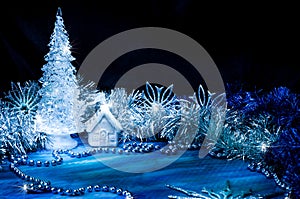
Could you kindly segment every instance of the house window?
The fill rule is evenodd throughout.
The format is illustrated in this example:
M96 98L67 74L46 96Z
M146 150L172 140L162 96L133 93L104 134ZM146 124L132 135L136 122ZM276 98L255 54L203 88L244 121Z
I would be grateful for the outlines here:
M109 134L109 141L111 144L115 144L116 142L116 135L114 134Z
M100 134L103 140L105 138L107 134L106 131L107 130L102 130L101 129Z

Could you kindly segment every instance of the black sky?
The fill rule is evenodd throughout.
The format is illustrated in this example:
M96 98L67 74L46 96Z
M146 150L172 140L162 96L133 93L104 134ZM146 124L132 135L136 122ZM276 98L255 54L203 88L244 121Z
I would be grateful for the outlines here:
M43 58L49 50L47 45L50 40L50 36L53 30L57 8L61 7L65 24L72 46L73 55L77 60L72 64L78 69L80 65L89 52L102 41L119 32L133 28L148 26L164 27L179 31L194 39L205 48L217 65L225 83L241 83L248 89L258 88L267 90L280 86L285 86L299 93L300 84L299 49L299 24L300 15L296 5L280 4L273 5L249 4L240 5L236 4L214 3L206 4L196 0L172 0L118 1L55 1L51 0L35 1L28 0L21 3L14 1L9 1L7 6L2 4L0 16L1 23L0 32L1 68L0 89L1 93L7 91L10 87L10 82L24 81L32 79L36 80L42 76L41 67L45 62Z

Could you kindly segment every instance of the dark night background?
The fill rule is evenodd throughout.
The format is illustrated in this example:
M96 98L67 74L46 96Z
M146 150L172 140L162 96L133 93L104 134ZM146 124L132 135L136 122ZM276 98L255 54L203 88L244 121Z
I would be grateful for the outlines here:
M247 90L260 89L269 90L275 87L285 86L298 93L300 88L299 49L299 12L296 5L280 4L275 5L249 4L240 5L232 3L231 5L223 3L207 4L197 0L176 0L172 1L160 0L134 1L55 1L51 0L35 1L28 0L20 3L12 0L1 5L0 18L1 22L0 31L1 66L0 89L1 93L8 91L11 81L15 82L19 81L36 80L42 76L41 68L45 62L43 57L48 53L49 49L47 45L50 40L50 36L53 30L57 8L61 6L66 30L69 34L73 55L77 59L72 64L78 69L88 53L102 41L117 33L133 28L148 26L155 26L173 29L181 32L194 39L205 48L217 65L225 83L242 83Z

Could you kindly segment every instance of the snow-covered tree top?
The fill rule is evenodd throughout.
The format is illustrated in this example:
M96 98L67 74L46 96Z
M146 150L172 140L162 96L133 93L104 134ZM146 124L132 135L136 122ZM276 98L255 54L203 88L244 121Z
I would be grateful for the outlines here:
M60 6L57 11L55 25L54 30L51 36L51 39L48 45L50 49L49 53L45 56L45 60L48 61L58 61L65 62L65 61L69 62L75 60L75 58L71 55L71 51L70 50L71 46L69 40L67 31L65 30L64 21L62 17L62 12Z

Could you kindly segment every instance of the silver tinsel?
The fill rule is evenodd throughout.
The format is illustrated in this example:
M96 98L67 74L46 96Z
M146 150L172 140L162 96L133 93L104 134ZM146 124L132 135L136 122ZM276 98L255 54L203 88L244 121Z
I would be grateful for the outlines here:
M36 132L35 127L35 113L37 105L39 101L38 88L39 88L37 83L33 81L29 81L24 83L23 85L19 83L12 83L11 89L5 97L5 101L1 101L0 110L1 108L0 117L0 133L1 151L5 150L6 151L11 154L25 154L29 151L40 149L44 148L45 144L48 140L47 136L42 133Z

